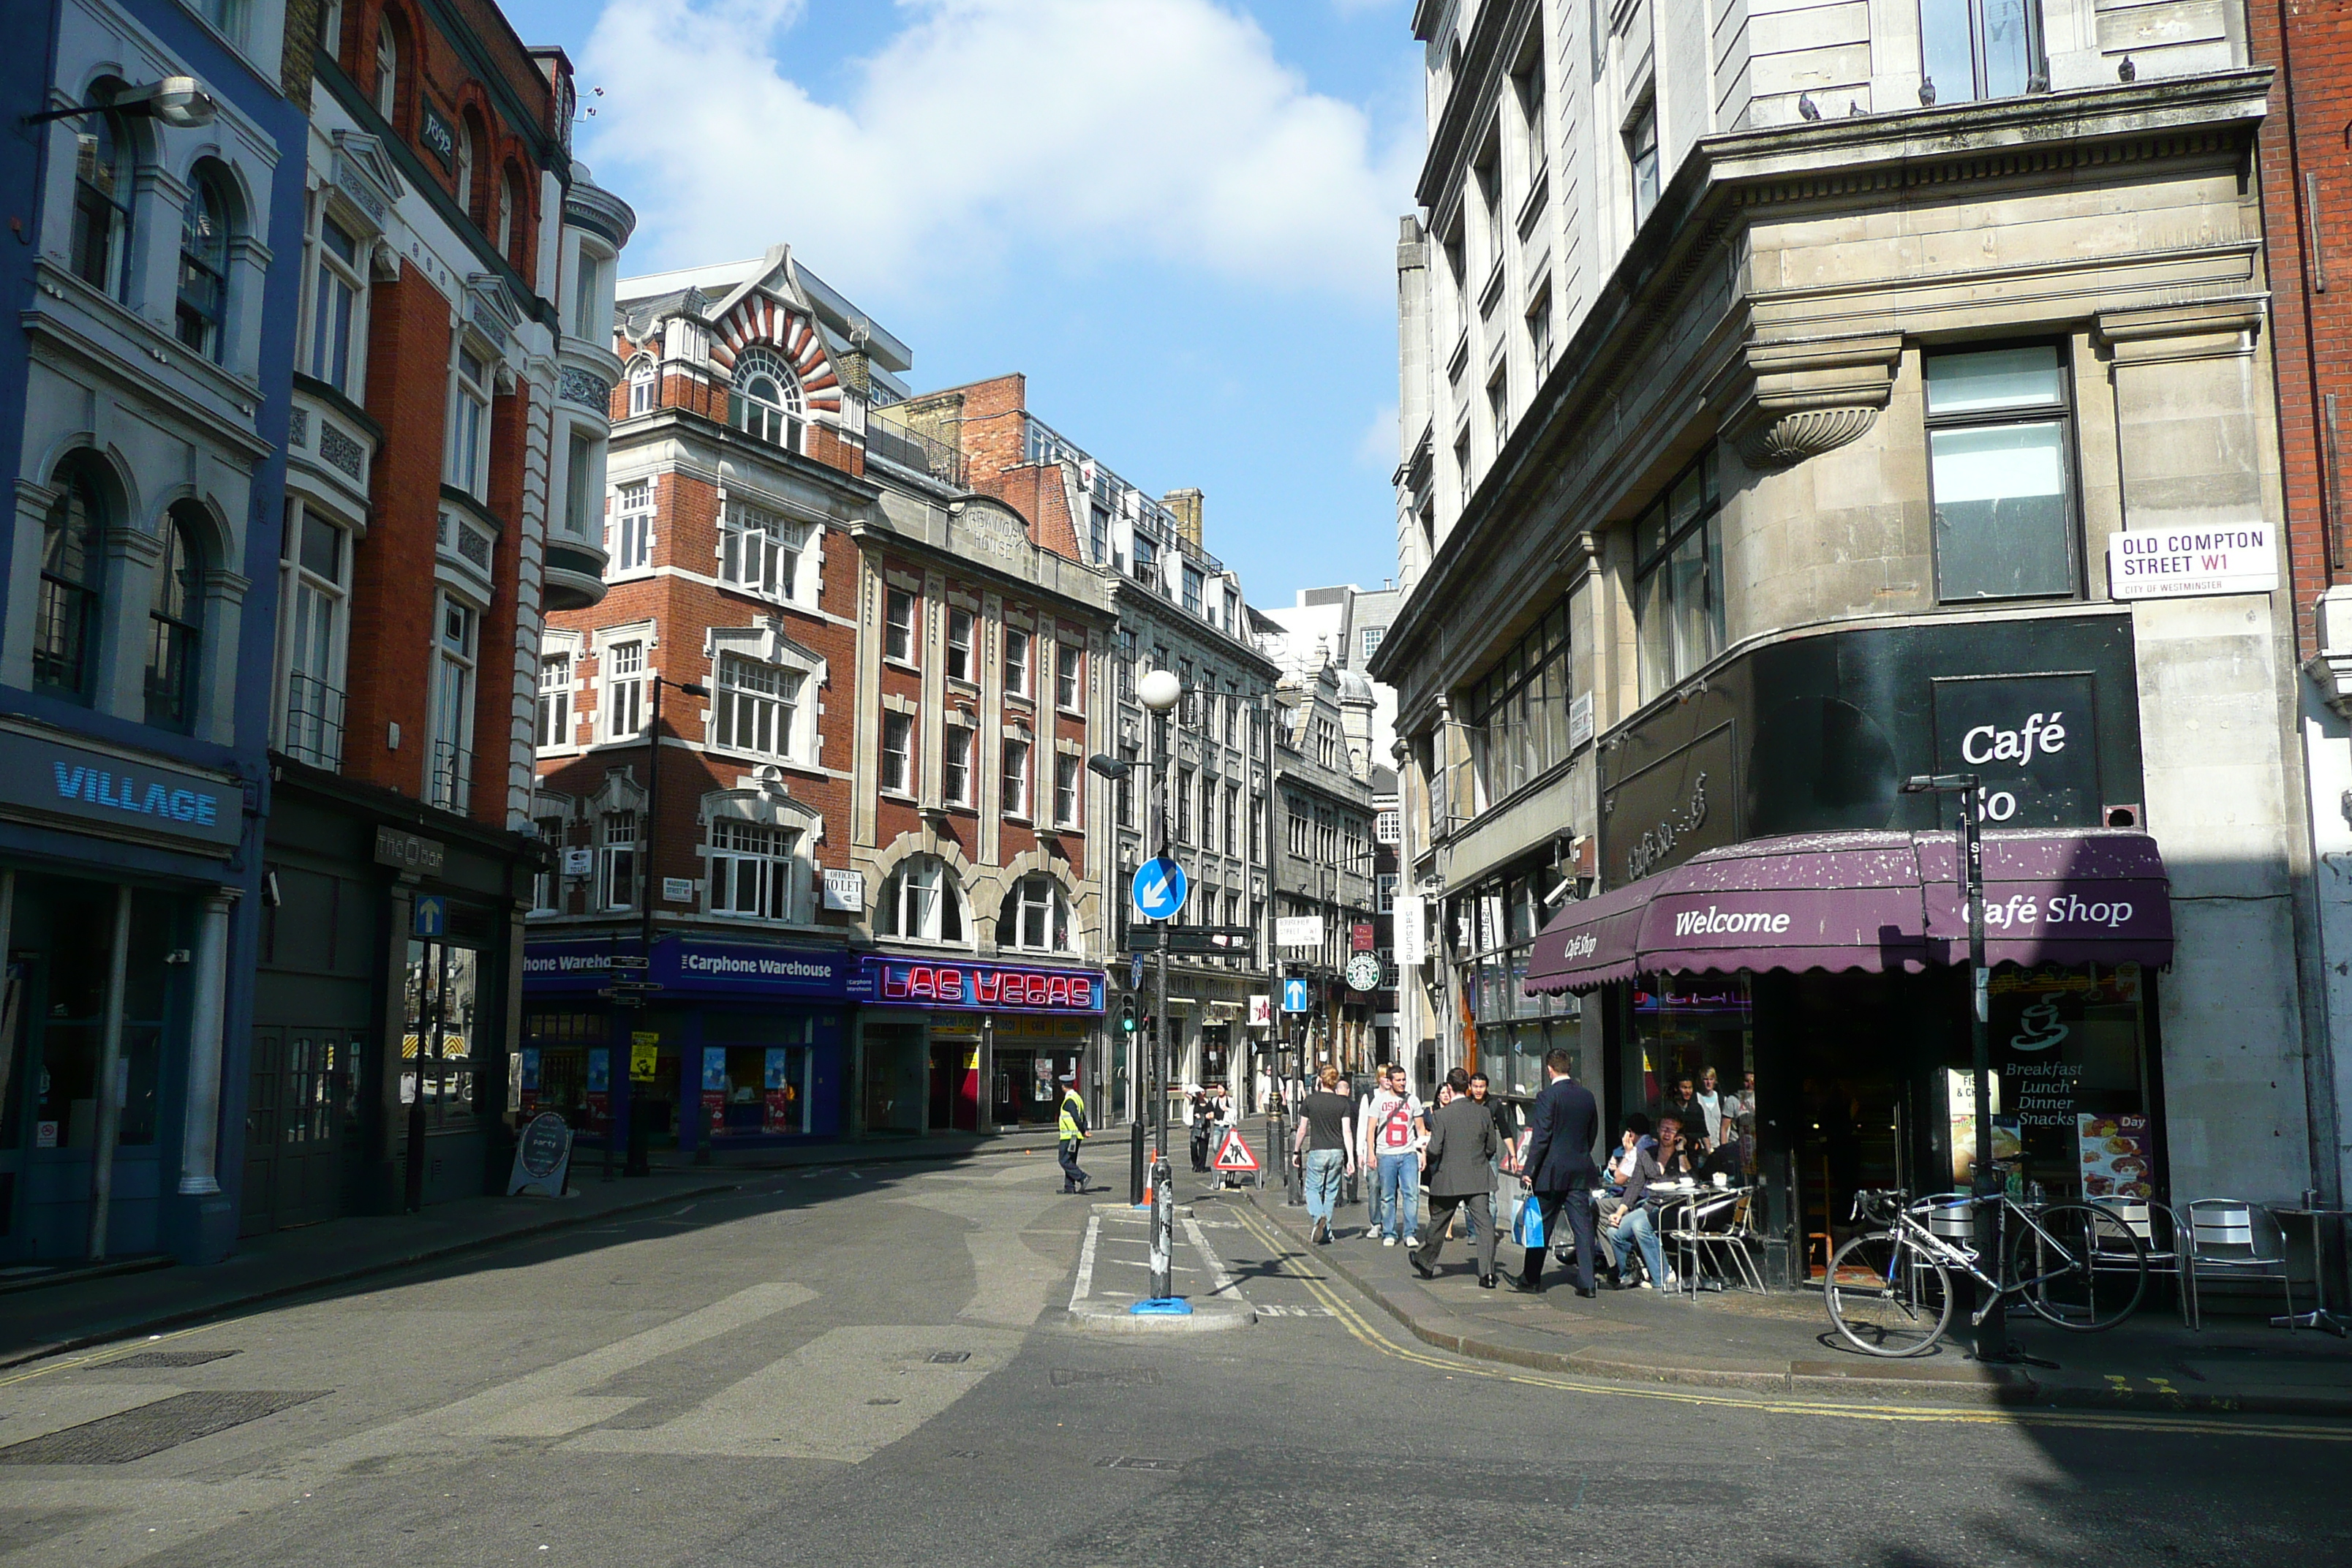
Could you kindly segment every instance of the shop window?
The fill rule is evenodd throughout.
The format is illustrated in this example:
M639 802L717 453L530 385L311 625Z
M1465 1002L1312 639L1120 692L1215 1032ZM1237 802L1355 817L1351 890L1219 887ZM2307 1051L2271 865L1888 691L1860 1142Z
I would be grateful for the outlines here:
M544 655L541 666L538 710L537 743L541 749L571 744L572 658L567 652Z
M739 354L734 368L734 387L730 397L730 423L755 439L790 451L801 449L803 396L797 381L781 357L763 346L754 345Z
M360 241L332 217L321 215L311 284L309 374L354 400L361 395L358 370L364 354L364 326L362 310L367 287L366 266Z
M885 652L887 658L904 664L914 665L916 647L915 622L916 601L911 592L890 587L885 591Z
M402 1053L401 1099L404 1106L424 1101L428 1125L447 1127L470 1122L477 1105L475 1073L478 1046L479 955L471 950L442 943L413 941L408 943L405 984L406 1023Z
M1918 16L1924 101L1950 103L2014 96L2047 88L2047 70L2043 61L2040 0L1919 0Z
M631 809L604 812L600 818L596 856L595 904L603 910L627 910L634 907L637 879L637 814Z
M224 358L230 209L223 178L215 166L201 163L195 172L184 211L175 312L175 332L182 344L204 358L218 361Z
M913 716L909 714L886 711L882 716L882 763L880 786L885 792L900 795L911 794L913 778L912 761Z
M1030 743L1024 741L1008 739L1003 743L1001 777L1002 788L1001 808L1004 816L1026 819L1030 814Z
M920 941L963 943L969 941L962 889L952 869L939 857L919 854L908 858L883 883L876 909L875 928L877 935Z
M102 606L103 533L110 520L95 476L79 460L61 469L55 481L60 492L47 512L33 663L35 689L86 704L91 699Z
M1017 628L1007 627L1004 632L1003 685L1006 694L1025 697L1031 692L1031 634Z
M1674 479L1664 498L1635 521L1633 531L1636 563L1635 596L1642 700L1645 701L1671 689L1720 653L1725 638L1717 465L1711 450Z
M1569 615L1565 604L1555 607L1468 691L1463 704L1465 735L1471 753L1476 810L1485 810L1567 759L1570 647ZM1396 843L1392 819L1381 842Z
M1931 499L1938 596L1945 601L2072 595L2077 591L2067 396L2063 355L2053 343L1926 356L1925 379Z
M126 120L110 108L84 117L78 135L71 258L73 270L82 280L117 299L129 300L130 258L136 173L135 143Z
M772 600L790 600L795 597L807 530L761 509L738 501L730 501L721 523L719 547L719 579L727 585Z
M801 836L795 831L721 816L711 823L708 868L709 911L715 915L769 921L788 921L793 918L794 865Z
M798 755L804 675L733 654L722 654L717 661L714 739L719 748L758 754L791 758Z
M946 649L946 674L949 680L973 683L973 649L975 617L971 611L951 607L949 612Z
M184 732L194 728L205 595L205 563L189 521L180 515L184 501L164 521L163 554L153 568L153 586L149 620L149 647L144 679L145 721L152 725Z
M1081 798L1082 763L1077 756L1058 753L1055 758L1055 806L1054 821L1059 826L1074 828L1079 826L1081 818Z
M39 1066L31 1087L34 1109L33 1148L91 1151L98 1142L100 1078L117 890L111 884L18 874L19 921L30 912L55 935L42 963L16 965L10 990L26 990L10 1019ZM121 1099L117 1139L122 1146L151 1145L157 1140L159 1077L170 977L183 972L166 963L173 933L173 900L142 889L131 893L117 1085ZM28 925L20 924L14 941L22 947Z
M973 731L961 726L949 725L943 730L942 798L950 805L969 805L972 804L971 772Z
M655 531L655 507L653 487L650 480L636 480L618 486L614 490L614 523L607 543L611 574L615 575L646 570L649 566Z
M1070 905L1058 882L1050 874L1035 873L1021 879L1007 896L999 915L998 938L1001 948L1030 952L1069 952L1073 951Z
M801 1134L810 1131L813 1053L805 1044L709 1044L703 1047L702 1100L706 1132L717 1137ZM805 1042L811 1032L806 1016L743 1019L706 1014L705 1040L790 1037Z
M1055 652L1056 704L1060 709L1070 711L1081 711L1083 705L1082 663L1083 650L1074 643L1064 642L1056 644Z
M285 666L283 706L278 744L290 758L329 770L339 768L344 725L343 677L347 634L349 542L345 531L320 514L305 508L286 532L282 563Z

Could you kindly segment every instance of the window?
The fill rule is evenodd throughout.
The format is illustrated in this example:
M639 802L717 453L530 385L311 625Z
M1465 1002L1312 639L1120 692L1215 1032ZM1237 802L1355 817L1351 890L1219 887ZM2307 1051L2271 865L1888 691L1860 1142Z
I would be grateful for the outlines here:
M469 216L476 216L475 200L475 175L478 141L475 130L476 117L469 110L460 117L454 192L458 207Z
M1656 205L1660 191L1656 111L1654 100L1644 101L1623 132L1631 175L1634 223L1637 227Z
M930 942L961 942L966 941L966 922L961 889L945 862L931 855L911 855L884 881L874 917L877 935Z
M1004 655L1003 663L1004 689L1007 694L1027 696L1030 692L1030 657L1031 637L1028 632L1008 626L1004 632Z
M599 490L594 471L597 441L582 427L569 426L566 451L566 487L562 523L565 531L583 540L588 537L591 498Z
M286 688L280 744L288 755L313 766L339 768L344 719L343 665L345 657L348 547L344 531L307 509L287 531L285 542Z
M971 611L950 607L948 617L946 660L946 675L949 679L968 683L973 682L973 643L975 618Z
M1228 782L1224 787L1223 825L1225 851L1228 855L1240 856L1244 848L1238 834L1240 786L1237 783Z
M1072 951L1070 909L1066 897L1053 876L1035 872L1020 879L1006 898L999 917L998 940L1000 947L1024 951L1066 952Z
M155 565L150 616L150 641L144 681L145 722L185 732L194 727L204 593L204 563L189 523L174 515L164 521L163 554Z
M472 607L444 594L440 602L439 632L436 647L427 798L436 805L460 813L467 808L469 797L476 647L478 612Z
M942 764L942 797L948 804L964 805L972 804L971 776L972 731L951 724L944 730Z
M1675 479L1665 496L1634 523L1636 567L1635 596L1642 699L1644 702L1675 686L1720 652L1725 634L1717 511L1719 505L1715 458L1711 450Z
M1549 289L1547 285L1526 316L1526 327L1535 378L1539 384L1549 374L1554 363L1552 311Z
M1229 691L1224 703L1223 723L1223 742L1228 747L1237 747L1239 743L1237 739L1239 718L1244 707L1239 696Z
M1570 652L1568 613L1564 605L1556 606L1469 689L1461 707L1476 795L1472 810L1485 810L1569 757L1568 715ZM1387 843L1395 843L1394 812L1383 812Z
M1030 744L1024 741L1007 739L1002 746L1002 812L1007 817L1026 818L1029 814L1029 788Z
M643 729L646 667L644 644L635 640L611 645L604 651L604 702L606 739L615 741L628 740L637 735Z
M1395 807L1381 810L1376 816L1374 825L1375 842L1386 846L1394 846L1401 843L1401 814Z
M1399 878L1395 873L1379 873L1376 879L1376 913L1392 913Z
M1089 541L1094 563L1100 565L1110 565L1110 520L1108 511L1097 503L1089 508Z
M378 113L388 121L394 120L397 104L399 52L392 24L388 18L380 19L376 43L374 105Z
M543 656L541 665L537 745L543 748L571 744L571 693L572 662L570 654L557 653Z
M1498 367L1496 373L1487 384L1486 395L1495 448L1498 456L1506 442L1509 426L1507 367Z
M1312 825L1295 802L1288 805L1286 848L1289 854L1295 858L1305 858L1312 853Z
M1204 578L1200 569L1188 563L1182 567L1182 605L1186 610L1197 616L1203 614L1202 595Z
M1360 657L1364 662L1369 663L1376 653L1383 639L1387 628L1383 626L1362 627L1360 633Z
M1504 258L1505 216L1499 152L1497 148L1487 153L1484 162L1476 168L1475 175L1480 194L1485 231L1486 249L1484 264L1490 277L1502 268ZM1491 308L1492 297L1490 293L1484 301L1485 308Z
M1250 804L1249 816L1250 827L1249 858L1254 862L1262 863L1265 860L1265 831L1266 802L1261 798L1253 798Z
M709 913L742 919L787 921L793 918L793 869L800 835L794 831L723 816L711 821L707 868Z
M911 665L915 660L915 599L912 594L904 590L891 588L885 591L885 652L887 658Z
M127 298L134 173L133 145L125 120L110 109L86 116L77 138L76 184L71 245L73 271L84 281L118 299Z
M2056 344L1927 355L1925 374L1930 487L1938 595L1944 601L2072 595L2077 589L2066 395L2063 361Z
M100 617L103 566L102 538L107 518L97 485L77 466L58 476L59 495L47 513L33 664L35 688L86 703L92 695Z
M912 793L912 715L887 710L882 716L882 761L880 787L886 792L905 795Z
M219 174L212 168L197 169L184 209L175 319L176 335L183 345L205 358L219 361L224 358L229 205Z
M343 26L343 0L324 0L321 9L320 40L324 50L331 56L340 56L341 37Z
M489 433L490 371L487 362L462 345L457 352L450 393L444 481L478 500L483 500L487 479L487 450Z
M1157 542L1138 531L1133 537L1134 559L1134 574L1139 581L1165 590L1159 566Z
M1058 753L1055 758L1055 822L1061 826L1075 827L1081 823L1081 794L1082 764L1079 757Z
M1466 508L1472 493L1473 480L1469 436L1465 429L1454 445L1454 456L1457 485L1457 501L1460 506Z
M1074 643L1063 642L1055 646L1056 703L1062 710L1076 711L1083 708L1082 670L1082 649Z
M777 354L763 347L754 346L740 353L734 367L734 389L730 394L730 422L754 438L792 451L800 447L802 395L796 379Z
M1923 95L1927 101L1958 102L2013 96L2047 88L2047 71L2042 60L2042 21L2039 0L1918 0ZM1932 97L1923 90L1932 83Z
M357 397L358 391L352 373L355 342L355 316L366 284L358 241L331 217L322 217L311 304L312 326L309 371L311 375L347 396Z
M628 416L635 416L652 412L656 404L659 385L656 368L650 358L641 356L631 363L628 372Z
M733 654L722 654L717 661L714 741L722 749L787 757L793 755L804 675Z
M1174 792L1177 818L1176 837L1179 843L1188 845L1193 843L1193 811L1195 790L1195 776L1192 770L1180 768L1177 772L1177 781Z
M1135 784L1133 769L1137 760L1137 749L1130 744L1120 748L1120 759L1129 764L1129 770L1115 781L1115 808L1118 824L1124 827L1133 828L1137 826L1135 816Z
M519 173L510 164L500 183L496 247L520 270L521 266L521 241L527 230L527 202Z
M761 509L737 501L729 501L721 523L719 579L725 584L771 599L790 600L794 596L805 532L802 528Z
M572 334L602 349L608 346L611 337L610 312L602 306L606 260L583 244L578 249L574 280L572 309Z
M601 818L596 871L595 901L598 908L608 910L625 910L634 907L636 881L637 816L634 809L605 812Z
M565 819L560 816L536 817L534 826L551 864L534 875L531 913L549 914L562 912L563 887L562 865L566 834Z

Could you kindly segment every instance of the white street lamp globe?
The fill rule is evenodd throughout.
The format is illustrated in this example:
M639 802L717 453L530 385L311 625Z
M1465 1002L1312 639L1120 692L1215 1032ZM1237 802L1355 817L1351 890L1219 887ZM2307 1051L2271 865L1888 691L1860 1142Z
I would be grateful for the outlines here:
M1181 682L1174 673L1164 669L1154 669L1143 675L1137 684L1137 692L1139 700L1146 708L1156 712L1165 712L1176 707L1182 695Z

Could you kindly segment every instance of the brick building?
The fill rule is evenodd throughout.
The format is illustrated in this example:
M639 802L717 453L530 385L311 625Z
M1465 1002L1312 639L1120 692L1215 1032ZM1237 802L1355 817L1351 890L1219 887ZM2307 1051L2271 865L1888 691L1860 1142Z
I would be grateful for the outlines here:
M693 1148L866 1132L971 1130L1051 1120L1057 1073L1080 1065L1090 1092L1102 995L1101 898L1087 878L1096 780L1087 772L1108 618L1099 576L1036 544L1022 510L964 488L955 450L886 406L904 395L908 352L780 247L756 260L630 280L619 300L604 598L550 617L542 648L536 819L557 858L536 895L522 1092L596 1136L625 1129ZM656 1005L619 1011L601 1000L612 955L648 960ZM619 1069L623 1036L636 1047L635 1076Z
M573 84L561 52L528 49L487 1L329 0L289 8L289 26L306 29L310 124L302 231L282 258L301 281L273 714L272 798L252 1069L242 1089L251 1134L242 1207L247 1231L473 1194L503 1175L510 1142L509 1058L520 1006L520 930L539 848L529 835L541 607L587 605L602 595L601 495L611 390L620 373L608 342L612 283L634 216L569 159Z

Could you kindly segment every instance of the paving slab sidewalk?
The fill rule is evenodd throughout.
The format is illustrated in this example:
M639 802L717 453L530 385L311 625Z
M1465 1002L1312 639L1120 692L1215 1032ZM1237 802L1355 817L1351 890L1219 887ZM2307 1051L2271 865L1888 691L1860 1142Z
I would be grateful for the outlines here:
M1556 1266L1540 1298L1477 1289L1470 1248L1460 1237L1447 1241L1436 1280L1419 1280L1402 1251L1363 1238L1360 1220L1326 1247L1307 1243L1306 1214L1271 1189L1244 1196L1283 1237L1355 1288L1422 1342L1462 1354L1575 1375L1817 1396L1942 1403L2352 1416L2352 1343L2323 1332L2274 1329L2258 1318L2208 1319L2204 1331L2183 1328L2163 1282L2152 1280L2149 1298L2129 1321L2104 1334L2072 1334L2021 1314L2011 1315L2013 1340L2049 1366L1979 1364L1948 1341L1931 1355L1903 1361L1853 1352L1832 1331L1818 1292L1671 1294L1603 1289L1594 1300L1578 1299ZM1507 1245L1498 1250L1498 1268L1516 1267L1521 1249Z

